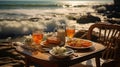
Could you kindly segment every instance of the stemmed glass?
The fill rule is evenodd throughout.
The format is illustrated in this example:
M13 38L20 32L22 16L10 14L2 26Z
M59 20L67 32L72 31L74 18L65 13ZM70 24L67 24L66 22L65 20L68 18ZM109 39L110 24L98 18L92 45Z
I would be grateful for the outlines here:
M66 26L66 35L68 39L72 39L75 33L75 26L73 25L69 25L71 26Z

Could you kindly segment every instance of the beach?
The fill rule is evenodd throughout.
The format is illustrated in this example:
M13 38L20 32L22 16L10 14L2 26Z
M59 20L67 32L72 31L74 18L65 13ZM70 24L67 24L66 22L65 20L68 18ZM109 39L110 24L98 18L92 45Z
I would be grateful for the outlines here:
M7 4L7 6L6 8L4 4L0 4L1 5L0 8L0 40L3 41L2 39L6 39L5 40L10 37L11 38L23 37L23 36L32 34L33 31L37 29L44 29L44 32L51 33L49 32L53 32L57 25L62 24L71 25L75 25L76 29L76 32L83 30L88 30L91 25L95 23L101 22L105 23L104 22L116 24L120 24L120 13L119 9L120 7L116 6L113 5L113 1L111 4L111 2L106 4L106 2L101 4L101 2L97 4L98 3L90 3L86 5L84 4L80 5L80 3L75 2L75 3L71 5L72 4L63 4L63 3L56 6L56 4L53 5L53 2L50 2L50 4L47 4L47 7L41 3L43 5L34 5L34 3L33 2L32 6L28 4L26 5L21 6L21 3L12 4ZM1 46L0 51L1 58L0 59L1 60L0 63L1 63L0 67L24 67L24 56L18 53L16 53L13 47L9 46L5 43L0 42L3 45L0 45ZM27 7L30 6L32 7ZM17 4L17 6L15 5ZM94 67L94 65L92 66ZM78 5L75 5L76 4ZM5 61L7 62L4 62Z

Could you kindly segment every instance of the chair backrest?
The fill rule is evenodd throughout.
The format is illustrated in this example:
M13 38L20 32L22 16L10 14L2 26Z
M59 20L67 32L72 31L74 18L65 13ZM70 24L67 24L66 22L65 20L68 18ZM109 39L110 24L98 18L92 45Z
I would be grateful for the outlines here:
M96 38L97 42L101 43L106 46L106 48L102 55L102 58L107 59L115 59L116 57L117 49L120 48L120 25L111 24L105 23L96 23L92 25L91 25L88 31L87 38L90 40L92 40L92 37L93 31L96 31L98 35L98 36L97 40Z

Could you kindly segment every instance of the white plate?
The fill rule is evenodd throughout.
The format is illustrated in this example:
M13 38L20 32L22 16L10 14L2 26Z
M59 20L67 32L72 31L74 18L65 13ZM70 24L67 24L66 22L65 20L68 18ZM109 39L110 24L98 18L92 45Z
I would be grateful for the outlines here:
M90 40L80 39L83 40L88 41L92 43L93 44L87 47L83 47L81 46L82 47L77 47L71 46L66 43L66 46L74 49L85 49L89 48L94 47L95 44L91 41ZM73 38L76 39L78 38Z
M63 46L64 45L64 41L63 43L62 40L60 44L50 44L46 45L43 43L47 41L45 40L46 41L42 41L41 44L40 42L41 46L46 47L50 47L51 48L57 46Z
M55 54L53 50L52 49L48 52L54 57L59 58L64 58L68 57L74 53L74 50L70 48L66 48L66 52L63 53L65 54L59 55Z

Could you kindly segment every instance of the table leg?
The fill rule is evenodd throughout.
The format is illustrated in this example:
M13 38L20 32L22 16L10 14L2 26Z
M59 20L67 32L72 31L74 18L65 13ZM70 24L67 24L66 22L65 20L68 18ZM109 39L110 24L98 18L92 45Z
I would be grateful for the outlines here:
M95 57L96 63L96 67L100 67L100 57Z
M29 61L27 57L25 57L25 67L30 67L30 65Z

